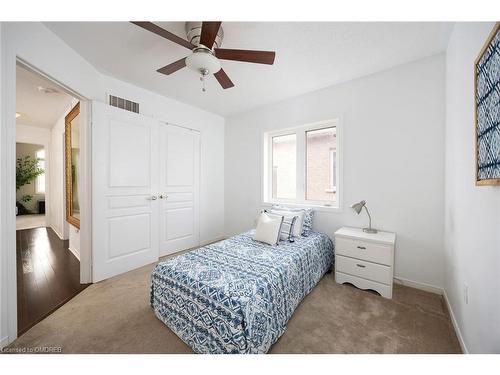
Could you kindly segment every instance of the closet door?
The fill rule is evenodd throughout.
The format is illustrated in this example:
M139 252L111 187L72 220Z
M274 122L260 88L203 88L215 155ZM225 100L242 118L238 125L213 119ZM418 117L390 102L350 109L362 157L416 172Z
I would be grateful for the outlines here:
M100 103L94 102L92 106L92 187L92 246L93 278L94 282L155 262L158 258L158 209L159 201L156 197L158 189L158 124L156 120Z
M199 190L200 168L200 132L172 125L160 124L160 171L159 175L160 181L159 191L160 223L160 256L198 246L199 242Z

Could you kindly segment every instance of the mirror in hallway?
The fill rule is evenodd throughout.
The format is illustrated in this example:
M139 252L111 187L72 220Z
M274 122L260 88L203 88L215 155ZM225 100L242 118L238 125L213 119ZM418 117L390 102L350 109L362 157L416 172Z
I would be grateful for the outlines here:
M77 103L75 106L65 118L65 140L66 174L66 220L78 229L80 228L80 213L79 190L79 177L80 171L79 167L80 151L80 103Z

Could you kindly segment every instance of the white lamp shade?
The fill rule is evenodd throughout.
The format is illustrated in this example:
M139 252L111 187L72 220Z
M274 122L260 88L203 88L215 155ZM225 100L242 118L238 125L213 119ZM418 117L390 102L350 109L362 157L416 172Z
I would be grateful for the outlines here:
M219 60L208 51L199 50L194 52L186 58L186 66L190 69L198 73L204 74L205 71L208 74L213 74L219 71L221 67Z

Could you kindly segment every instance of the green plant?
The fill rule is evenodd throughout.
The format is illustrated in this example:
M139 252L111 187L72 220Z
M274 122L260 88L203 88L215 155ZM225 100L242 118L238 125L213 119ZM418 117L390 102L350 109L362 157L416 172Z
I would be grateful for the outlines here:
M16 191L18 191L21 187L26 185L32 183L36 178L44 173L43 169L39 168L39 159L28 155L26 156L17 158L16 163ZM27 194L22 196L20 200L16 203L19 208L21 208L21 211L29 211L19 202L28 202L32 199L32 195Z

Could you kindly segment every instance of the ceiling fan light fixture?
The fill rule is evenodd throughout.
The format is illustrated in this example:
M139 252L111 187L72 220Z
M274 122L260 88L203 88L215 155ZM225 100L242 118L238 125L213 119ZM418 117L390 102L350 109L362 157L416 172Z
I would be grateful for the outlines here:
M194 49L192 54L186 58L186 66L190 69L203 76L216 73L221 69L221 65L219 61L213 54L211 50L205 47L199 47Z
M191 55L157 69L158 73L170 75L187 66L191 70L195 71L199 76L202 83L202 91L205 92L205 78L212 74L223 89L228 89L235 86L222 67L219 60L228 60L261 64L273 65L275 58L275 51L268 51L237 49L227 49L221 48L224 33L221 25L223 21L186 22L186 30L188 41L170 32L151 22L143 21L132 21L131 23L161 37L186 48L193 52Z

